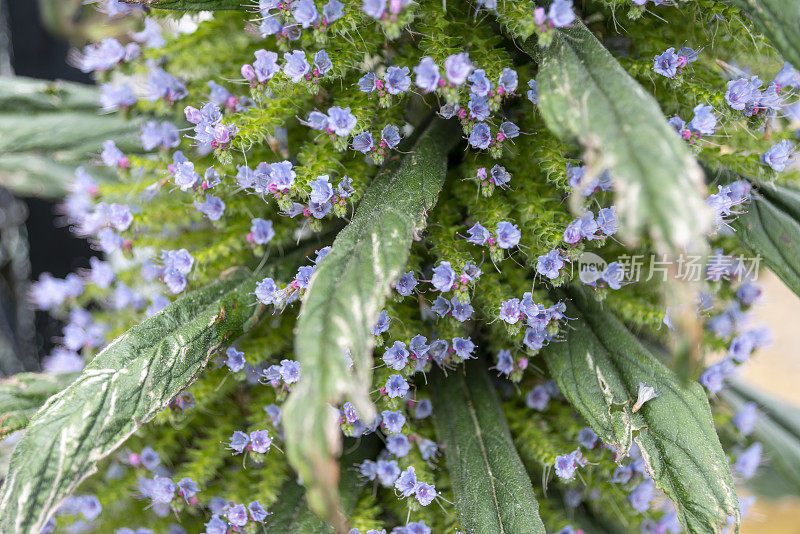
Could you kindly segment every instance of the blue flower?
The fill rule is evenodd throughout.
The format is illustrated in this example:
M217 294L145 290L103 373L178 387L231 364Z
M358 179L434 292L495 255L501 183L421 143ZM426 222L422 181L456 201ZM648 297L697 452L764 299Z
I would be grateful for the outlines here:
M447 299L439 295L434 301L430 309L440 317L444 317L450 314L452 307L451 302Z
M732 421L741 434L746 436L752 433L756 422L759 416L759 412L755 402L748 402L739 409L732 419Z
M272 221L259 218L255 218L251 220L251 225L249 237L255 244L262 245L267 244L275 236Z
M535 105L537 105L539 100L538 93L538 89L537 82L533 79L528 81L529 90L527 92L527 98Z
M311 190L309 197L310 201L319 204L327 202L333 197L334 192L329 180L329 175L322 175L310 182Z
M474 127L469 137L469 142L472 147L480 149L484 149L488 148L491 142L492 138L491 132L489 126L483 122L479 122Z
M414 271L409 271L401 276L396 285L396 289L399 294L403 296L407 296L411 295L418 282L414 275Z
M452 341L452 348L456 355L465 360L473 357L473 352L476 347L469 337L466 338L456 337Z
M285 360L281 360L280 373L281 377L285 384L289 385L297 382L300 377L300 364L293 360L283 359Z
M400 374L392 374L387 380L385 384L385 390L387 395L392 398L404 397L408 392L409 386L406 380Z
M408 363L409 352L406 349L405 344L399 341L395 341L391 347L385 351L382 359L387 366L397 371L401 371Z
M217 197L206 194L204 202L200 203L195 201L195 206L210 220L215 221L219 220L223 215L225 207L225 203Z
M247 362L244 357L244 352L238 351L233 347L229 347L226 351L227 360L226 360L225 364L231 372L238 372L242 370L245 366Z
M512 139L518 137L520 130L518 126L513 123L509 121L503 121L499 127L498 140L502 141L506 139Z
M508 68L504 68L499 77L498 82L498 93L503 94L512 93L518 88L518 74L514 69Z
M778 73L773 81L778 87L800 87L800 73L788 62L784 62L782 68Z
M419 64L414 69L415 75L416 73L415 83L419 88L426 92L431 92L437 89L440 79L439 68L431 57L423 57Z
M460 322L464 322L470 318L474 310L471 304L462 302L455 295L451 300L452 308L451 314L454 318Z
M377 477L383 486L388 487L392 486L400 474L401 471L396 460L378 460L375 464L375 472Z
M273 304L275 301L275 295L278 291L277 286L272 278L265 278L257 285L254 294L259 302L265 305Z
M648 510L653 499L655 490L655 483L651 480L644 480L632 490L628 497L629 502L634 509L640 512L644 512Z
M328 109L328 125L338 137L347 137L356 125L357 121L356 117L351 112L349 107L343 108L334 106Z
M678 56L675 52L674 47L670 47L663 53L654 57L654 63L653 68L656 73L669 78L675 77L677 73L678 63Z
M507 324L516 324L521 318L520 300L516 298L512 298L504 301L500 304L499 318Z
M700 104L694 107L694 116L687 127L703 135L710 135L714 133L716 129L717 119L713 112L712 106Z
M256 501L250 502L247 508L253 521L259 522L263 522L267 516L271 515L260 503L257 499Z
M301 50L294 50L283 54L285 62L283 69L284 74L294 83L299 83L310 70L310 66L307 60L305 52Z
M537 411L541 411L545 409L550 399L550 394L547 387L543 385L537 385L526 395L526 406Z
M577 440L579 444L588 449L591 449L595 447L598 437L596 433L590 428L586 427L580 431L578 435Z
M598 213L596 221L597 229L603 234L607 236L614 235L618 229L618 221L616 213L616 208L613 206L609 208L602 208Z
M249 449L256 453L262 454L266 454L271 446L272 442L272 439L266 430L257 430L251 432L249 438L250 440Z
M448 56L445 61L445 70L448 80L454 85L460 85L464 83L469 75L472 71L473 67L466 52L462 52Z
M428 417L432 414L432 410L433 410L431 401L428 399L421 399L415 404L414 411L414 417L417 419L423 419Z
M491 368L499 370L497 371L508 376L513 372L514 368L514 361L509 350L507 349L501 349L497 355L497 364Z
M722 388L725 379L732 373L735 368L734 364L728 359L723 360L711 365L700 375L698 381L712 393L718 393Z
M294 18L304 29L309 27L318 20L319 16L313 0L294 0L291 4L291 11Z
M370 93L376 89L376 82L378 78L373 72L368 72L360 78L358 82L358 86L360 91L366 93Z
M564 266L564 262L561 258L558 250L554 249L544 255L540 255L537 260L536 270L540 274L552 280L558 277L560 269Z
M315 75L325 75L331 70L333 66L331 61L325 49L317 51L314 57Z
M385 410L381 412L382 427L390 434L397 434L401 432L406 420L405 416L399 411Z
M282 32L283 27L279 21L271 14L267 13L268 14L264 14L259 25L259 32L262 38L265 38L269 36L278 34Z
M770 147L762 157L762 162L767 165L772 169L778 172L783 171L793 158L796 148L789 140L783 140Z
M409 466L406 470L402 472L395 482L394 485L403 497L408 497L415 494L417 486L417 479L414 466Z
M558 477L564 480L570 480L574 478L576 470L581 464L582 457L579 450L576 450L571 453L557 456L554 463L555 472Z
M479 121L484 121L489 117L490 113L488 101L486 97L473 94L470 99L468 106L470 113L470 118Z
M502 166L495 164L490 171L491 180L490 178L491 183L497 186L501 187L505 185L509 182L511 178L511 174Z
M484 69L475 69L468 78L468 80L471 84L470 89L470 93L481 97L486 97L493 87L492 83L486 76Z
M390 66L387 70L384 76L385 88L388 93L394 95L407 91L411 83L408 67L404 67Z
M243 453L245 449L249 443L250 439L247 433L236 430L233 434L227 444L229 449L233 450L234 454L238 454Z
M433 485L422 482L417 484L416 491L416 498L417 502L423 506L429 505L438 495L438 493Z
M627 484L633 474L633 468L629 465L622 466L617 466L612 476L611 481L612 483L623 484Z
M758 108L777 111L785 106L784 97L780 94L777 86L772 82L765 91L758 97L757 104Z
M228 530L228 526L227 522L226 522L216 515L213 515L209 521L210 522L205 523L206 531L205 529L205 534L225 534Z
M762 451L762 443L756 442L742 452L737 458L734 465L734 469L743 479L747 480L753 477L761 461Z
M379 335L388 330L391 321L387 313L384 309L380 314L375 326L371 328L371 333L375 336Z
M381 136L381 145L392 149L396 148L400 142L401 138L399 130L395 125L389 124L382 129Z
M479 223L475 223L471 228L466 231L470 235L467 239L468 242L477 245L486 245L490 237L488 230Z
M387 0L363 0L362 9L367 15L373 18L378 19L382 17L386 10L387 4Z
M344 8L344 4L338 0L329 0L323 7L323 22L329 24L339 19L343 16Z
M725 99L732 109L739 110L744 110L747 106L752 104L757 100L760 95L758 87L762 84L756 75L750 81L745 77L727 82L727 90L725 94ZM757 80L757 85L751 82Z
M518 245L521 237L521 233L517 226L507 221L502 221L497 224L496 233L498 247L502 249L509 249Z
M454 271L451 266L450 262L446 261L441 261L433 270L431 282L436 290L443 292L447 292L452 288L456 281L456 276Z
M230 524L236 527L242 527L246 525L248 520L247 508L242 504L237 504L233 504L228 506L226 517Z
M572 0L554 0L550 6L547 15L548 20L552 23L554 27L564 27L573 22L575 18L575 14L573 10L573 4Z

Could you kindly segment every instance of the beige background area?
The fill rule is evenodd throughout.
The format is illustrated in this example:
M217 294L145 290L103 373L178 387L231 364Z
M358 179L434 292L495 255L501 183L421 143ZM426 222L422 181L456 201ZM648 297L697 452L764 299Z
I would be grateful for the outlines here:
M756 322L769 325L772 332L772 342L770 346L757 352L747 365L743 366L742 378L752 384L769 391L771 395L800 406L800 299L784 286L778 278L764 270L758 280L764 288L764 296L760 304L754 309ZM800 534L800 499L789 499L778 501L767 501L759 498L743 524L739 534Z

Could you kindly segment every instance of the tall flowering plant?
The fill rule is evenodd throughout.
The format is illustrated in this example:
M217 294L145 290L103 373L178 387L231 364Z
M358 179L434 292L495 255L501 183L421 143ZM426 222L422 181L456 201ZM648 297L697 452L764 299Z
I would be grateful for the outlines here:
M734 532L752 501L736 489L763 479L763 457L786 493L800 493L798 412L736 381L736 372L770 337L765 328L752 324L750 310L762 296L757 274L765 265L800 294L800 201L793 125L799 122L800 0L678 0L514 1L362 0L158 0L126 3L102 0L95 5L111 18L130 17L138 27L123 43L110 37L75 54L75 65L97 77L101 111L137 121L137 149L122 151L131 138L111 138L94 148L93 162L78 169L61 206L66 222L99 251L88 266L61 280L45 274L32 286L31 300L66 323L57 348L43 359L44 374L23 375L1 383L2 435L21 430L0 494L0 532L15 532L396 533ZM98 179L100 168L114 170L115 179Z

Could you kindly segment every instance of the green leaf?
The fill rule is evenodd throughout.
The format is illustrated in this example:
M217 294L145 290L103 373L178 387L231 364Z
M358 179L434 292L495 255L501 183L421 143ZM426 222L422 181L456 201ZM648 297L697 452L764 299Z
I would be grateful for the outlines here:
M262 531L267 532L278 532L286 534L328 534L334 532L333 528L318 518L308 506L305 497L305 489L294 480L290 480L281 488L279 501L270 509L272 513L265 522ZM344 513L348 515L353 511L364 488L353 465L374 457L379 449L380 440L367 438L358 441L350 440L344 444L349 452L342 456L340 464L343 469L339 487Z
M0 131L5 132L0 138L0 185L20 196L37 196L56 199L64 195L78 165L91 165L91 154L99 154L103 142L108 139L114 139L124 153L140 153L142 148L135 139L142 121L128 120L118 115L100 115L98 110L99 94L97 88L77 84L44 82L22 78L0 78ZM103 167L95 167L89 173L101 180L112 178L115 173Z
M755 478L747 482L761 494L766 493L773 497L781 497L787 494L800 495L800 408L783 402L741 382L733 382L719 394L733 411L737 411L748 402L756 402L759 412L753 432L748 438L762 443L765 455L769 459L768 470L760 468Z
M646 467L656 483L677 504L680 519L690 533L718 532L728 516L739 518L738 503L728 462L717 437L705 393L697 382L681 385L678 378L645 348L618 319L583 290L575 289L569 293L572 300L565 315L578 318L571 322L567 338L562 342L550 344L543 352L545 360L563 394L583 416L603 441L617 450L619 459L626 455L632 439L639 446ZM633 412L640 382L654 387L661 395L646 402L637 412Z
M310 282L298 319L295 336L295 353L302 367L303 377L291 393L284 407L284 423L288 458L303 479L309 492L308 499L313 510L343 531L345 522L339 510L337 488L339 469L334 457L341 452L341 434L336 413L330 406L337 406L345 399L354 402L365 419L370 420L375 411L369 399L372 369L373 337L370 333L384 304L392 283L405 267L411 244L424 228L427 213L434 205L445 178L447 154L460 137L455 129L457 123L437 120L424 131L407 155L394 157L369 186L349 225L339 233L329 253L317 268ZM346 349L350 350L354 363L354 375L348 371L344 357Z
M0 533L38 532L64 499L86 478L96 471L96 463L113 452L143 424L168 407L173 398L195 381L213 354L255 324L264 309L252 296L257 281L240 268L225 275L221 281L184 297L117 338L90 362L73 384L49 399L30 422L26 433L14 451L7 477L0 493Z
M796 294L800 296L800 193L797 189L769 184L758 184L752 195L752 199L747 208L747 213L740 215L732 224L741 243L752 252L759 255L766 265Z
M12 432L25 428L32 417L51 396L57 393L74 381L79 373L70 373L54 375L42 373L22 373L0 381L0 440Z
M738 7L751 17L755 25L770 41L776 49L780 52L784 59L796 67L800 67L800 14L800 0L726 0L730 4Z
M442 372L435 372L431 377L431 387L436 433L446 452L447 465L456 499L456 509L461 529L470 534L487 533L546 533L538 512L538 506L530 479L514 446L499 399L487 375L485 362L474 361L447 378Z
M145 6L152 9L178 10L181 11L218 11L247 10L251 3L247 0L122 0L126 3L137 5Z
M539 49L531 38L522 45L528 53L539 60L537 79L539 94L539 109L549 129L561 138L578 141L583 147L590 174L609 169L614 179L621 227L627 238L633 240L648 226L653 238L674 250L701 241L704 233L709 227L710 213L703 198L703 173L690 150L665 119L655 99L632 78L584 25L577 23L571 28L558 30L551 46Z

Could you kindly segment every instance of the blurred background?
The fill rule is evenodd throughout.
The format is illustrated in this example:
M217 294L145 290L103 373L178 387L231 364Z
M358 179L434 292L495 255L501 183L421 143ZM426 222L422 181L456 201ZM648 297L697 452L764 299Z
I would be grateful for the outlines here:
M55 85L16 78L21 77L92 84L92 77L69 65L70 52L92 41L111 36L125 39L129 30L124 18L113 22L80 0L0 0L0 131L4 132L0 137L0 378L19 372L40 370L39 356L49 353L63 325L44 312L33 312L27 300L28 284L46 272L60 279L77 269L89 267L89 258L96 254L85 240L77 239L61 224L57 206L67 180L81 162L85 163L87 152L99 148L80 121L97 120L97 99L93 88ZM743 369L742 379L800 407L800 300L771 273L764 271L758 280L764 287L764 298L755 311L757 322L769 325L773 333L773 345L757 353ZM760 497L739 531L743 534L800 534L800 499L767 500ZM35 116L20 111L17 96L27 91L41 91L43 87L53 91L53 102L41 102ZM56 104L70 104L70 123L59 124L55 111ZM131 126L114 123L110 127L120 131ZM67 86L69 99L60 92Z

